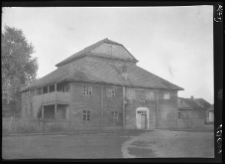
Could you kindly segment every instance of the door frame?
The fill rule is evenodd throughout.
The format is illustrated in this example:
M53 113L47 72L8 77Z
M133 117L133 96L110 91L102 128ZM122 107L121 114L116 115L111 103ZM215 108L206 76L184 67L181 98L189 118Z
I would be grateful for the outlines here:
M149 108L145 107L138 107L136 110L136 127L137 129L141 129L141 114L137 113L140 111L142 111L146 112L146 129L149 129Z

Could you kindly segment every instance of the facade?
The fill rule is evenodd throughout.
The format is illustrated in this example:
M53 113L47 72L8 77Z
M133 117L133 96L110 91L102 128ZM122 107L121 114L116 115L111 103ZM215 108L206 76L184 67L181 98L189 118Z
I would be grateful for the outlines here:
M190 98L180 98L179 96L178 101L178 127L183 128L190 128L203 127L207 121L207 112L208 110L211 106L212 105L203 99L198 98L198 99L192 97Z
M29 86L23 89L22 96L22 117L40 120L52 120L56 122L65 122L70 124L73 129L118 129L122 128L129 129L148 129L177 127L177 119L178 115L177 106L177 92L183 89L141 68L136 65L137 61L123 45L107 39L104 39L74 54L56 65L57 69L44 77L34 82Z

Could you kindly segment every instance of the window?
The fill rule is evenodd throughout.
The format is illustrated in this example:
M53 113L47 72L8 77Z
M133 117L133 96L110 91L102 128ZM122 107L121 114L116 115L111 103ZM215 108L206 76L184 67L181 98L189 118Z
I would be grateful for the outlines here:
M65 92L69 92L69 88L70 90L69 86L70 88L69 84L65 84L67 85L63 86L62 91Z
M111 113L111 117L113 122L118 122L118 112L116 111L112 111Z
M49 87L49 92L54 92L55 91L55 87L56 86L52 85L50 86Z
M107 97L115 97L115 89L107 89L106 92Z
M128 90L127 94L127 98L130 99L135 99L136 95L135 97L135 91L130 89L131 90Z
M83 110L83 121L90 121L90 111L86 110Z
M83 94L86 95L92 95L92 87L90 86L84 86Z
M147 92L146 95L146 100L154 100L154 92Z
M170 93L165 93L163 98L167 100L170 99Z

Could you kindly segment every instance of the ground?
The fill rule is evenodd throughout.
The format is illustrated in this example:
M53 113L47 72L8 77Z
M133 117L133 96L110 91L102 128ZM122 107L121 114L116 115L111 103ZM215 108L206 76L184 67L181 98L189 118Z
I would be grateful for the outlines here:
M132 158L177 157L203 157L210 158L214 156L214 132L188 132L180 131L158 130L153 131L148 131L142 132L138 131L110 132L86 133L56 134L38 135L3 136L2 143L2 155L3 159L16 159L49 158L57 158L76 159L81 158L86 159L93 158L91 159L100 158Z
M182 157L191 157L214 158L214 132L206 132L186 131L182 131L160 130L156 130L153 132L148 132L138 136L136 136L129 140L123 143L122 147L123 157L128 158L136 158L134 157L143 158L155 158L153 157L159 158Z

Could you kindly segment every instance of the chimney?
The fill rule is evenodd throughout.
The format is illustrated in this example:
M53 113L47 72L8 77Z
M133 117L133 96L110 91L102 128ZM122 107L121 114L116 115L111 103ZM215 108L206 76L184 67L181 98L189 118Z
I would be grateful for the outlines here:
M192 95L191 97L192 101L194 98Z

